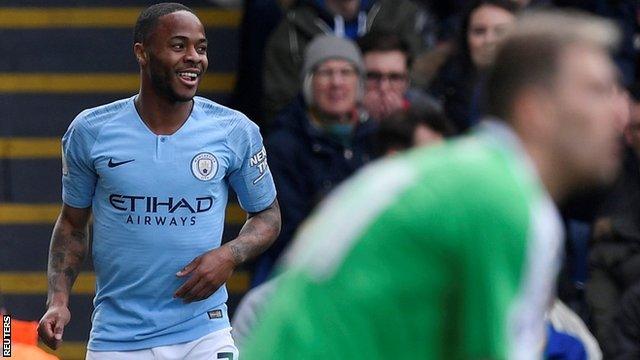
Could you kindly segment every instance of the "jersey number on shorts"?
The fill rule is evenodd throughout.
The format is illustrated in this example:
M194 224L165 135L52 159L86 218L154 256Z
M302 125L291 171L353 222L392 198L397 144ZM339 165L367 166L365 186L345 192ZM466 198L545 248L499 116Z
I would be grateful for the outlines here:
M217 359L222 359L233 360L233 353L229 352L225 352L221 353L218 353L217 355Z

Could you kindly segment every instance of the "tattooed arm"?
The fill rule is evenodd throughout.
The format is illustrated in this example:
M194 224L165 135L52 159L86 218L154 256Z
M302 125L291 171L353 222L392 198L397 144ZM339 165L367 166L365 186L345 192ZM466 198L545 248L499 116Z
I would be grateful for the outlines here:
M279 234L281 225L280 208L276 199L268 208L258 213L253 214L249 214L248 218L240 232L238 237L225 245L231 250L236 266L256 257L266 250L275 240Z
M71 316L68 307L69 296L74 282L86 255L88 246L87 225L91 211L90 208L80 209L63 205L61 213L56 222L51 240L49 255L48 272L48 284L47 311L39 322L38 333L46 345L53 349L57 349L62 341L63 328L69 321Z
M236 267L262 253L274 242L280 231L281 222L279 205L276 199L270 206L261 212L249 214L247 219L237 238L216 249L197 257L176 275L182 277L191 274L190 278L176 291L175 296L182 298L187 302L197 301L205 299L212 295L215 291L227 281Z

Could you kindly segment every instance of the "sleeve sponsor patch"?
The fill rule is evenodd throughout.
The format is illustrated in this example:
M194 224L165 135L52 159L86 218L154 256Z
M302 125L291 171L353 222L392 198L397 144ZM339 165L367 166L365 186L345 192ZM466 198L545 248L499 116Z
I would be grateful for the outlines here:
M253 181L253 185L257 183L262 179L263 179L266 174L267 168L268 170L266 149L263 146L260 151L251 156L250 161L250 167L257 167L259 174Z
M62 170L62 175L64 176L68 176L69 172L69 171L65 154L64 147L61 148Z

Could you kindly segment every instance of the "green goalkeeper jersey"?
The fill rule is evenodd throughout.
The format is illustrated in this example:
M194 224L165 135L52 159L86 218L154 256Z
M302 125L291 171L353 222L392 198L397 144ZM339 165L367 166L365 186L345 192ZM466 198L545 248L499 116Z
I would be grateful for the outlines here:
M265 307L242 358L246 360L331 359L540 359L544 344L544 315L553 295L561 248L562 228L558 213L515 134L503 123L487 121L473 135L430 149L418 149L400 157L384 160L365 168L331 195L303 226L286 258L286 265L273 296Z

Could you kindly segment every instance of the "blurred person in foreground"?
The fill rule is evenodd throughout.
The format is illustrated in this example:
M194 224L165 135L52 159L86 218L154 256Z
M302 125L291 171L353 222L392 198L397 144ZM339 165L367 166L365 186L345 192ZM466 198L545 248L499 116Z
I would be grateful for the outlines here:
M523 18L497 52L496 62L488 74L488 118L472 135L427 149L419 149L372 164L334 192L303 227L286 259L286 269L244 353L244 359L506 359L540 359L545 343L545 314L552 303L562 244L562 223L555 204L583 186L612 182L619 167L618 134L612 119L614 110L610 102L615 75L608 51L617 42L618 32L610 23L585 15L558 13L535 13Z
M265 250L278 235L280 220L275 190L258 127L240 113L195 95L208 65L207 41L202 23L190 9L178 3L160 3L143 10L135 24L133 50L140 69L140 91L135 96L81 112L73 121L63 139L63 206L54 228L49 252L47 310L39 324L39 335L50 348L57 349L62 341L64 328L70 320L69 293L88 249L87 224L93 213L93 260L97 281L87 359L151 359L155 358L198 359L236 359L238 353L231 337L226 305L227 295L225 284L237 266ZM248 218L237 238L221 245L229 185L233 188Z
M380 123L377 135L377 150L380 156L388 156L400 154L413 147L436 145L455 133L452 125L439 108L433 106L429 103L421 104L415 104L407 110L394 114L391 119L386 119ZM245 294L237 308L232 319L233 338L241 351L247 338L258 323L261 312L266 311L266 304L277 287L278 277L261 284Z
M304 65L300 75L303 93L278 115L266 141L271 169L282 206L283 227L278 240L261 256L254 274L253 286L259 284L269 276L273 266L299 226L319 201L325 197L332 189L363 165L372 159L374 151L373 136L377 125L357 107L362 98L364 69L361 55L354 42L331 35L320 35L311 42L306 51Z

